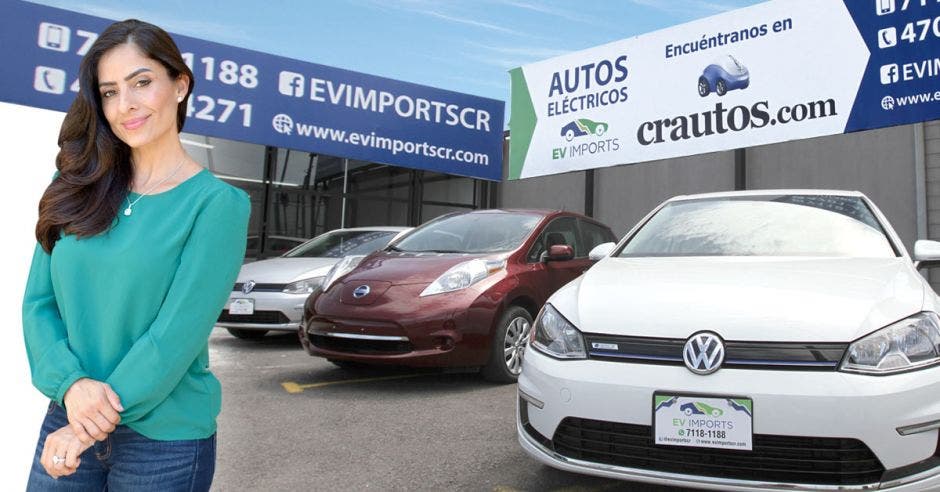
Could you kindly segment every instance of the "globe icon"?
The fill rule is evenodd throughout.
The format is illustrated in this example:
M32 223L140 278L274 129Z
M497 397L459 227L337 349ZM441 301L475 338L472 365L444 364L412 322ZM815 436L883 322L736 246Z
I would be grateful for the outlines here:
M881 105L884 110L893 110L895 105L895 101L893 97L891 96L886 96L881 100Z
M280 133L290 135L292 131L294 124L292 118L288 115L283 113L275 115L272 121L272 124L275 130Z

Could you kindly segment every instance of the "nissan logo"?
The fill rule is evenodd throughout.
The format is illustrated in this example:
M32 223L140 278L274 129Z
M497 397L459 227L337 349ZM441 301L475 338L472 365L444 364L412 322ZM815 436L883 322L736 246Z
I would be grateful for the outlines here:
M249 294L254 288L256 286L256 282L252 280L249 280L243 284L242 287L241 291L245 294Z
M354 298L358 299L364 297L369 294L371 289L368 285L361 285L354 289L352 294Z
M710 332L700 332L691 336L685 344L683 351L683 357L685 364L689 370L696 374L703 375L711 374L720 368L724 360L725 354L723 341L717 334Z

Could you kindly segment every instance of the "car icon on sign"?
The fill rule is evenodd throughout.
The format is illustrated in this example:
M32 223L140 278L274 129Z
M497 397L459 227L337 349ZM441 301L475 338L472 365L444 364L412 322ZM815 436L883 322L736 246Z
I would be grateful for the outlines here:
M710 415L714 417L719 417L723 414L723 410L710 406L700 402L691 403L691 402L680 406L680 410L688 416L695 415Z
M597 136L602 136L606 131L608 127L608 124L603 122L597 122L587 119L582 118L573 121L564 126L561 130L561 136L564 136L567 141L571 141L575 137L593 134Z
M707 66L698 80L697 88L700 96L704 97L708 95L713 91L722 96L726 94L729 90L740 89L746 89L749 85L749 70L731 55L724 55Z

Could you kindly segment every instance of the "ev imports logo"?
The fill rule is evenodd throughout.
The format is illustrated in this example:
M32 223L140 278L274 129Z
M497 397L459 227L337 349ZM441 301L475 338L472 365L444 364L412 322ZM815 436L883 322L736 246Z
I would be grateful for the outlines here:
M294 125L294 123L292 119L289 115L281 113L274 116L272 122L273 127L277 132L282 134L291 135Z

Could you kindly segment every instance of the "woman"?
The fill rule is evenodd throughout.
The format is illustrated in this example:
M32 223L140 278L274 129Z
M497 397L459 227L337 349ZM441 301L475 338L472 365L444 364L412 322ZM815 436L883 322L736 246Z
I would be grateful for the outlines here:
M41 199L36 234L38 239L23 303L24 333L34 386L52 400L40 434L27 489L112 490L208 490L214 473L216 419L221 402L219 381L208 371L208 336L234 282L244 255L249 205L247 194L218 180L186 154L179 139L194 78L171 38L160 28L134 19L112 24L99 37L81 63L79 93L64 120L59 137L58 172Z

